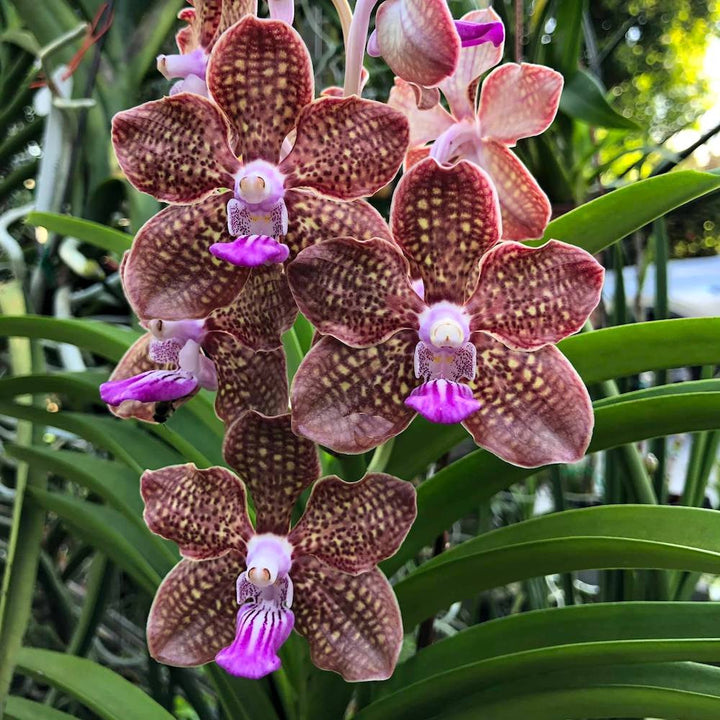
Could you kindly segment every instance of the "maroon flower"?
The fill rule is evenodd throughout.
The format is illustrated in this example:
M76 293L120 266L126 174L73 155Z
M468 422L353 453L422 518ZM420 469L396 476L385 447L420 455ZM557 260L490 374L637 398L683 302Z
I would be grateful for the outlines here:
M340 452L362 453L402 431L418 411L431 421L447 423L462 422L478 444L514 464L530 467L552 462L574 462L584 455L591 435L593 417L588 393L574 369L553 344L580 329L599 299L604 270L586 251L554 240L537 249L514 242L498 242L501 235L499 204L492 184L484 172L467 161L448 168L428 158L412 168L397 186L391 211L393 236L410 261L410 266L395 245L379 238L365 242L346 237L308 248L289 266L290 285L300 308L321 333L328 334L307 355L296 375L291 392L294 428L301 434ZM423 281L423 299L413 290L410 270Z
M280 667L277 651L294 628L309 641L312 660L318 667L340 673L348 681L385 679L392 674L402 643L402 623L395 595L376 564L396 552L416 516L414 487L389 475L373 474L356 483L346 483L334 476L316 482L301 519L290 529L291 512L301 492L319 477L319 462L314 444L291 433L289 415L270 418L251 412L239 418L226 435L224 457L243 480L221 466L201 471L191 464L144 472L141 491L146 504L145 520L152 531L177 543L184 558L167 576L157 592L148 620L147 635L151 656L169 665L194 666L215 660L231 674L258 678ZM249 521L245 485L251 492L256 512L255 526Z

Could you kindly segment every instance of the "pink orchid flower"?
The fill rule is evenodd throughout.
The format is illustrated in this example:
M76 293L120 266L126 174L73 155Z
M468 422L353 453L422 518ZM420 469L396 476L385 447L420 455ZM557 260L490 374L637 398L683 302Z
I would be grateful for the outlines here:
M536 181L511 149L519 139L538 135L547 129L556 115L563 85L563 75L542 65L506 63L485 77L476 106L477 85L482 74L502 60L503 48L486 44L461 50L458 67L452 76L438 86L447 99L451 112L438 105L430 109L418 109L414 88L398 78L387 103L405 113L410 123L410 152L406 158L406 167L429 154L441 163L465 159L474 162L488 173L496 186L501 206L504 238L516 240L541 237L552 213L549 200ZM498 17L492 9L471 12L464 17L467 21L485 22ZM429 141L435 141L430 148L424 147Z
M304 250L288 268L291 287L300 309L324 336L305 357L290 388L295 431L339 452L361 453L400 433L418 412L432 422L463 423L478 444L511 463L525 467L580 460L588 445L594 421L589 396L574 368L555 347L555 343L580 329L599 300L604 270L585 250L553 240L538 248L501 240L500 213L495 189L485 172L466 160L447 168L430 158L414 166L399 183L392 202L391 225L396 245L384 240L337 239ZM410 271L423 282L424 298L414 291Z
M117 158L130 182L140 190L168 203L195 204L186 212L182 238L203 236L205 247L224 260L244 267L284 261L291 250L276 239L291 233L297 245L309 244L323 238L322 222L325 216L376 223L376 214L365 205L341 203L373 194L395 176L407 147L408 129L405 117L385 104L353 97L343 99L327 97L313 101L313 76L309 55L299 35L284 22L246 17L223 34L213 47L206 75L212 101L186 92L119 113L113 119L113 140ZM141 249L132 252L128 263L145 262ZM293 129L297 133L291 149L285 141ZM188 269L175 257L172 262L182 271ZM226 231L215 223L224 214Z
M384 474L370 474L355 484L331 476L315 482L302 518L290 529L291 512L300 494L318 478L320 467L314 444L291 433L290 416L267 417L250 411L233 423L224 442L224 457L239 476L220 466L199 471L192 463L145 472L141 481L146 523L153 532L178 544L184 559L170 572L157 591L148 619L147 636L151 655L164 664L194 667L214 660L231 674L257 679L279 668L278 650L294 628L309 641L312 661L320 668L337 672L349 681L378 680L391 676L402 644L402 620L393 590L376 564L396 552L417 515L413 485ZM252 496L256 512L255 527L247 515L246 484Z
M147 315L137 308L133 309L149 332L139 338L127 351L106 383L100 385L100 396L114 414L124 418L132 417L149 422L164 422L170 414L202 388L216 391L215 411L227 425L247 409L254 408L269 414L279 414L287 411L288 403L285 357L280 345L280 334L284 329L285 319L275 313L260 312L249 306L243 296L226 308L214 311L204 319L165 320L159 304L160 315ZM193 308L186 303L193 294L165 298L179 314L189 316ZM127 263L123 261L121 275L126 289L129 281ZM267 351L253 352L247 345L260 345ZM284 284L278 291L279 295L289 291ZM280 304L289 305L289 299L281 300Z
M189 23L176 34L176 41L180 54L157 56L157 70L168 80L179 79L170 90L171 96L180 92L191 92L207 97L206 73L209 55L216 41L225 30L247 14L257 15L257 0L191 0L192 7L182 9L178 15L179 19Z

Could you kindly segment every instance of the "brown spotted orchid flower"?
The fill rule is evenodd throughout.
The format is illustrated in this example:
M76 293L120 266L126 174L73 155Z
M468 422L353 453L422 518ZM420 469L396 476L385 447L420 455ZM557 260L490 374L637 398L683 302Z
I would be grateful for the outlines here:
M146 521L151 531L177 543L184 558L169 574L157 591L148 619L147 636L151 655L164 664L194 667L214 660L231 674L258 679L281 666L277 652L294 628L309 641L312 661L320 668L337 672L349 681L380 680L392 675L402 643L402 624L396 597L376 563L396 553L417 514L413 485L388 475L372 474L353 484L328 476L315 483L301 519L291 528L291 512L301 493L317 479L320 465L314 444L291 433L289 416L266 417L249 411L231 426L224 443L224 458L239 476L220 466L200 470L190 463L143 473L141 485ZM246 487L253 498L256 515L254 526L248 517Z
M210 99L184 92L116 114L113 123L113 141L117 158L129 181L138 189L164 201L185 206L164 211L165 235L175 236L163 246L159 257L154 242L134 244L127 266L164 263L181 285L193 280L208 264L207 251L234 265L249 266L284 262L291 249L276 238L290 236L296 248L324 238L324 218L341 218L343 222L377 223L378 215L366 204L341 203L373 194L393 178L407 149L408 129L406 117L384 104L362 99L325 97L313 101L313 74L308 52L299 34L284 22L246 16L222 35L213 48L206 73ZM205 277L203 298L211 306L222 306L213 280ZM294 143L287 139L294 130Z
M463 423L476 442L511 463L526 467L580 460L588 445L594 420L588 393L573 367L555 347L556 342L580 329L599 300L604 269L585 250L553 240L536 249L516 242L502 242L497 197L488 175L467 161L445 168L429 158L414 166L399 183L392 202L391 226L397 246L381 239L362 242L351 238L337 239L304 250L289 267L290 286L301 310L325 337L305 356L290 391L295 431L339 452L361 453L400 433L418 412L432 422ZM411 271L423 281L423 298L413 290ZM397 250L399 244L410 263Z
M536 181L511 149L519 139L538 135L547 129L556 115L563 85L563 76L557 72L541 65L506 63L491 72L482 83L479 99L476 105L476 91L480 76L502 59L503 48L487 44L461 50L459 65L454 74L439 85L448 102L451 112L447 112L441 105L423 111L417 107L414 88L398 78L387 103L407 114L411 126L410 150L406 159L406 166L429 154L442 164L463 159L476 163L490 175L497 189L502 213L503 238L516 240L541 237L551 216L550 202ZM498 17L492 9L469 12L466 19L482 22ZM424 147L429 141L434 141L431 147Z
M183 8L178 15L179 19L189 23L176 34L176 43L180 52L172 55L158 55L157 60L157 69L168 80L178 79L170 90L170 96L182 92L191 92L207 97L206 71L210 52L216 41L225 30L247 14L257 14L257 0L190 0L191 7Z
M240 298L233 305L213 312L204 319L163 320L162 307L159 314L148 316L133 307L147 333L132 345L120 361L108 381L100 385L100 395L114 414L124 418L132 417L149 422L162 422L178 407L201 389L217 390L215 408L219 417L228 424L247 409L254 408L271 415L287 412L288 400L284 352L279 347L279 335L276 327L277 343L265 352L254 352L247 347L247 343L273 345L264 338L271 337L275 318L267 313L253 313L245 305L244 298ZM167 298L166 303L173 303L180 314L191 315L185 301L192 297L188 291L184 296ZM128 283L127 264L123 263L121 274L126 288Z

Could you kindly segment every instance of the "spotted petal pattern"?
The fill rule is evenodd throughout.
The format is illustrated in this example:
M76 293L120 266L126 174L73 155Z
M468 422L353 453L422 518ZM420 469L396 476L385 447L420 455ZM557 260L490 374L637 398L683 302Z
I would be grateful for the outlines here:
M225 468L219 467L200 469L192 463L145 471L141 479L141 493L145 503L144 519L151 531L176 543L185 558L206 559L220 556L232 549L244 551L246 540L254 533L248 516L245 488L235 475Z
M548 346L534 352L521 352L509 349L484 333L476 333L471 338L477 349L478 373L471 384L475 396L483 406L463 423L478 444L510 463L523 467L535 467L550 463L572 463L582 459L590 440L593 424L593 414L589 396L577 372L555 346Z
M293 294L302 312L321 333L329 334L354 347L373 345L385 340L401 329L418 329L418 315L426 306L411 287L408 264L394 244L378 238L363 242L350 238L341 238L316 245L304 250L288 268L288 274Z
M114 115L112 126L112 141L119 164L134 187L162 201L173 203L189 203L202 199L219 188L232 188L234 183L233 175L241 166L228 145L229 127L218 109L211 101L194 93L181 92L173 96L146 103Z
M436 139L441 134L452 126L455 120L439 103L435 105L430 109L422 110L418 108L415 93L413 86L400 78L396 77L388 99L388 105L403 113L408 119L410 128L409 141L410 149Z
M376 12L377 41L379 52L395 74L407 81L426 86L436 85L453 73L458 61L461 43L445 0L385 0Z
M249 409L254 409L269 415L278 415L288 411L288 392L285 357L284 352L280 349L267 352L255 352L243 346L230 333L218 332L211 332L204 339L203 346L215 364L218 377L218 387L215 405L216 413L228 426L244 412Z
M424 281L425 299L428 304L441 300L463 304L477 283L478 263L483 254L499 240L501 235L499 205L492 183L484 172L471 163L463 161L451 167L440 166L432 157L417 164L403 177L394 194L391 212L391 227L394 237L414 263Z
M480 122L484 135L512 147L521 138L538 135L548 128L556 114L563 85L563 75L543 65L506 63L494 70L484 81L481 90L479 113Z
M227 463L233 467L247 484L256 507L256 528L258 533L271 532L282 535L288 532L291 512L301 492L319 477L320 471L318 453L313 443L294 434L291 429L290 416L267 417L254 412L248 412L234 423L227 432L223 446L223 454Z
M319 668L338 672L349 682L387 679L393 672L402 645L402 620L396 598L385 576L378 569L356 576L349 575L334 569L311 556L303 556L293 565L295 629L309 641L312 662Z
M474 315L470 328L487 332L511 347L524 350L535 350L547 344L554 344L581 328L599 301L603 283L604 269L587 251L552 239L541 248L532 248L515 242L501 243L486 254L482 261L478 288L468 305L467 310Z
M311 61L307 50L299 34L288 25L280 21L259 19L252 16L247 16L224 33L215 46L207 68L207 84L212 97L235 127L238 136L236 152L246 163L258 158L277 163L283 140L293 127L302 108L313 99L314 85Z
M351 348L330 336L323 337L306 356L296 374L291 390L291 405L293 409L293 428L296 432L338 452L356 454L372 449L404 430L416 413L404 404L404 400L418 382L414 375L413 362L414 350L419 338L415 331L401 331L382 344L362 349Z
M282 240L290 248L291 258L306 247L332 238L352 236L360 240L365 240L375 237L391 240L389 228L379 212L364 200L344 201L318 195L312 192L295 189L286 191L285 202L288 210L289 222L288 234Z
M268 265L251 269L246 284L233 302L212 312L206 324L207 329L230 332L246 346L254 350L273 350L281 346L281 335L292 326L297 314L297 308L291 294L283 267L279 265Z
M471 158L487 171L492 179L500 200L503 234L503 239L516 240L542 237L551 216L551 207L549 199L527 168L507 146L492 139L486 139L478 143L476 155Z
M372 194L391 181L400 167L408 146L409 130L407 119L399 112L382 103L353 97L346 98L323 97L304 108L298 120L296 141L292 151L280 165L281 171L287 175L286 185L308 187L327 195L343 199L353 199Z
M164 664L185 667L201 665L212 661L218 652L233 641L235 634L235 618L238 610L235 597L235 585L237 578L244 569L244 558L240 553L232 552L221 557L202 561L182 560L166 577L158 589L150 611L147 627L147 641L151 656Z
M395 553L407 534L416 516L415 490L411 484L385 474L378 473L365 476L360 482L348 483L335 476L324 478L314 485L303 516L288 537L296 554L309 554L340 571L356 575L372 570L377 564Z
M248 271L216 259L209 251L210 245L226 235L225 196L219 195L192 205L174 206L166 208L146 222L137 234L124 266L123 277L124 290L130 303L141 318L171 320L206 317L214 308L226 306L235 299L247 279Z

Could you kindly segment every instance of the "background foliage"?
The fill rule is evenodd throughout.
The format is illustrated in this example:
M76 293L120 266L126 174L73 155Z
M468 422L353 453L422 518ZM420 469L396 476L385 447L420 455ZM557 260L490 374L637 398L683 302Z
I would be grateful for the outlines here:
M117 171L108 137L109 118L117 111L164 93L167 84L153 71L156 53L170 49L180 0L45 0L0 0L0 200L2 376L0 380L0 562L4 567L0 604L0 695L8 718L246 718L253 720L424 718L550 719L624 717L716 719L720 714L720 639L715 604L720 563L720 523L714 486L720 435L720 318L668 318L667 257L716 253L720 175L681 169L696 164L680 131L694 130L699 143L713 130L696 124L715 99L701 69L720 17L718 3L695 0L602 1L540 0L525 3L519 27L511 0L495 0L508 30L505 59L516 60L517 36L523 59L553 65L567 77L561 112L548 134L522 143L519 151L552 199L557 217L545 233L601 254L608 268L656 266L650 306L625 295L622 281L587 330L561 346L591 389L597 417L591 453L581 464L528 471L510 466L463 439L463 431L416 422L380 457L322 457L328 470L356 480L371 460L418 485L419 519L398 555L385 563L402 605L407 633L402 662L391 681L356 688L310 666L304 641L295 635L283 650L283 670L258 683L231 678L213 666L187 671L159 666L146 655L143 629L152 593L176 558L174 548L145 530L137 484L141 470L191 460L202 466L220 463L222 428L204 391L160 427L115 420L99 402L97 387L138 333L118 284L117 265L135 230L160 206L131 189ZM342 35L329 0L297 2L298 23L315 61L318 87L342 83ZM65 98L51 106L32 85L41 73L63 86L56 73L86 45ZM293 370L309 345L309 328L302 318L285 339ZM380 61L371 61L368 97L386 98L392 75ZM477 3L451 1L456 18ZM84 40L94 18L93 42ZM387 210L387 194L374 201Z

